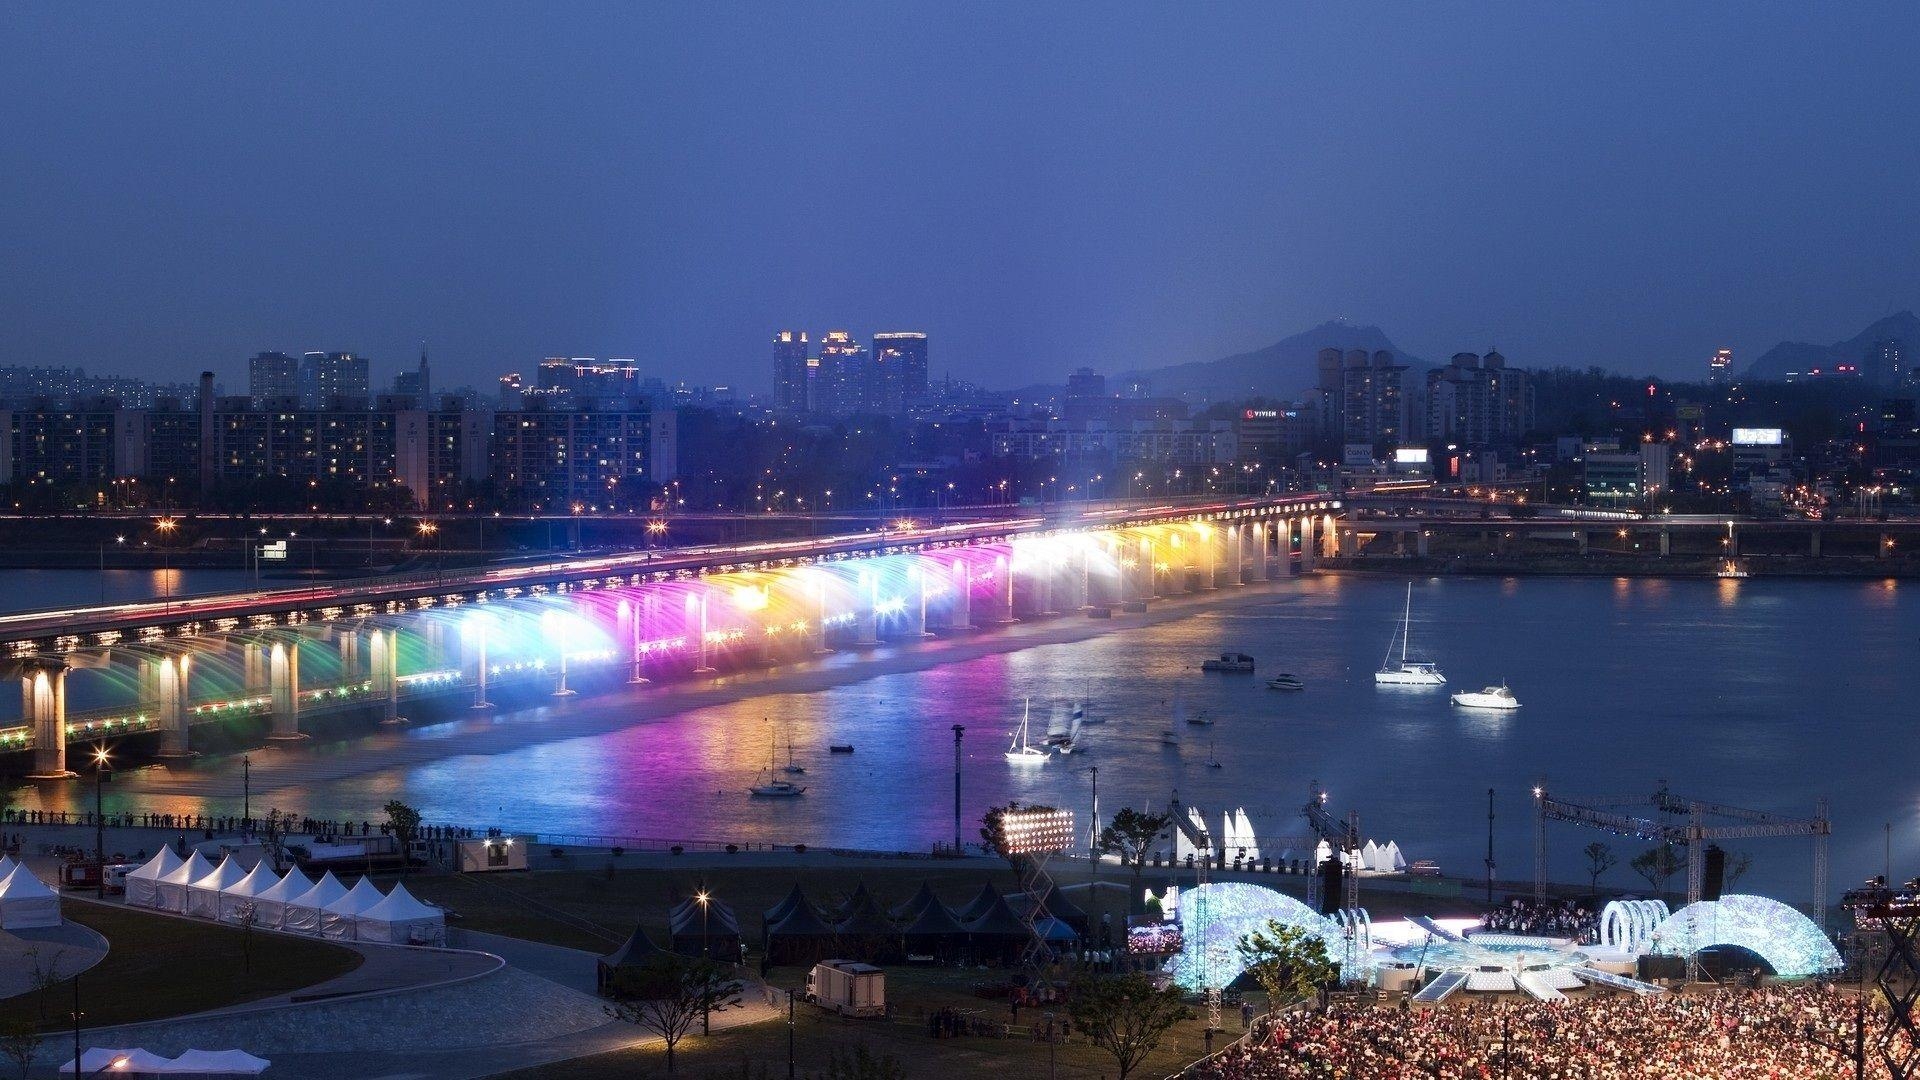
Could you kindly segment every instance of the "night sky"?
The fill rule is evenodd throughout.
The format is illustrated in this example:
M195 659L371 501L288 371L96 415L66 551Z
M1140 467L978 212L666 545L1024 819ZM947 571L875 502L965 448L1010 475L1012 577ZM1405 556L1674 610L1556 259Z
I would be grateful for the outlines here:
M766 386L774 328L922 329L933 335L934 372L1016 386L1087 364L1112 370L1210 358L1260 346L1334 316L1379 325L1404 348L1429 358L1497 344L1519 366L1598 363L1631 371L1697 374L1714 347L1734 346L1743 365L1781 338L1829 342L1920 299L1920 10L1909 4L1608 4L1227 6L1014 4L46 5L0 11L0 363L84 364L90 371L186 379L205 367L242 386L245 357L261 349L352 349L371 354L381 383L431 341L438 384L481 383L550 354L633 356L662 378Z

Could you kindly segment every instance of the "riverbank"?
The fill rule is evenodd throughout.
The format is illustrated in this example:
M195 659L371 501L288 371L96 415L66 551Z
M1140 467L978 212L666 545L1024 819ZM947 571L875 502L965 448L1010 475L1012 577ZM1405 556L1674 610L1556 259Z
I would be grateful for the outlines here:
M1719 579L1726 560L1712 557L1594 553L1590 554L1339 556L1322 559L1317 568L1325 572L1379 574L1398 576L1533 576ZM1860 580L1920 578L1920 558L1903 556L1878 559L1767 555L1742 557L1738 568L1749 578Z

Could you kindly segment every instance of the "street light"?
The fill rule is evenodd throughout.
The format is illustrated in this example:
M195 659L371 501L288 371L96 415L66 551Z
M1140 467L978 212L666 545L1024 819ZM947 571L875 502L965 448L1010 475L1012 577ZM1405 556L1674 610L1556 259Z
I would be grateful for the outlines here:
M695 900L700 904L702 912L702 955L703 961L710 963L710 955L708 925L710 894L703 890L696 894ZM710 1009L711 993L703 993L703 1036L710 1035ZM710 969L702 977L711 978Z
M94 749L93 758L95 785L96 863L96 897L103 900L105 896L104 857L104 825L102 785L106 779L109 762L109 753L104 744L97 744Z
M163 570L162 585L163 599L171 596L170 575L170 549L165 542L159 544L163 555ZM178 521L169 517L159 519L154 525L163 541L169 539L178 526Z

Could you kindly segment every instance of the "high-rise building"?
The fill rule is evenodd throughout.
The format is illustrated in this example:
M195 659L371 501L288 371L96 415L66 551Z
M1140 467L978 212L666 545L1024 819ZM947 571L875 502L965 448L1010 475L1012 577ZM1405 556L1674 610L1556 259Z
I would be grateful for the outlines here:
M1321 430L1318 437L1327 440L1338 440L1344 432L1344 356L1340 348L1328 347L1320 350L1317 356L1317 376L1315 405L1317 405Z
M1708 382L1718 384L1730 382L1732 377L1733 350L1724 348L1716 351L1709 361Z
M415 403L424 406L431 394L431 382L427 351L423 345L418 366L414 371L402 372L395 376L393 384L393 391L396 396L412 398Z
M865 403L866 372L870 357L866 349L853 340L846 330L831 330L821 336L818 363L813 381L815 389L812 410L835 415L848 415L861 410Z
M1862 364L1863 374L1869 381L1884 385L1891 385L1905 381L1911 374L1905 360L1905 343L1899 339L1886 339L1872 343Z
M270 400L286 401L300 398L300 360L283 352L261 352L250 358L248 365L248 395L256 407Z
M884 332L873 335L870 357L867 365L863 409L883 413L898 413L926 399L928 383L928 343L926 334L919 332Z
M1428 373L1426 380L1427 439L1434 443L1447 443L1472 448L1515 445L1534 424L1534 391L1529 372L1508 368L1504 356L1492 350L1484 356L1466 352L1454 354L1448 366Z
M1342 396L1343 443L1395 446L1407 435L1404 384L1405 366L1395 364L1391 353L1383 349L1369 356L1366 350L1354 349L1344 356Z
M301 370L302 391L300 396L311 404L320 406L364 404L369 401L371 388L368 358L347 352L315 352L304 353Z
M776 408L789 411L804 412L810 409L810 376L808 335L803 331L781 330L774 335L773 349Z

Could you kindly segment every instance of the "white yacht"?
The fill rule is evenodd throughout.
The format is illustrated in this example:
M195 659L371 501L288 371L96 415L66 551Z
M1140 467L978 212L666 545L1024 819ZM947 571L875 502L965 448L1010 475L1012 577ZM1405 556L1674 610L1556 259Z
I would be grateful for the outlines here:
M1446 679L1434 662L1409 659L1411 586L1409 582L1402 626L1390 640L1387 654L1375 676L1376 685L1411 687L1433 687L1446 685ZM1394 646L1397 639L1400 654L1395 659Z
M1289 673L1282 673L1268 680L1267 684L1269 689L1285 691L1299 691L1304 690L1304 682L1298 677Z
M1450 700L1456 706L1478 709L1507 711L1519 708L1520 704L1514 694L1504 683L1498 686L1489 686L1478 692L1463 692L1452 694Z
M806 788L787 780L775 778L774 756L775 748L770 743L769 762L766 772L767 778L766 782L750 787L750 794L754 797L772 797L776 798L795 797L804 794Z
M1036 765L1044 763L1048 755L1045 750L1031 744L1029 737L1031 698L1026 703L1020 724L1013 734L1009 750L1005 752L1005 757L1010 765Z

